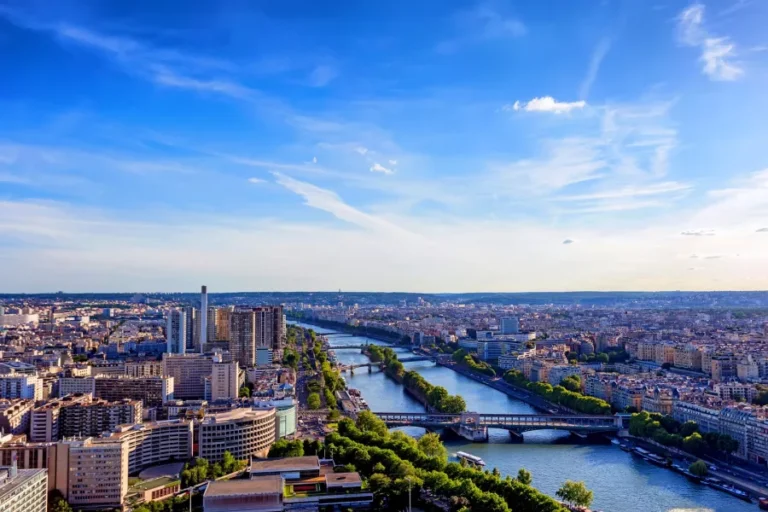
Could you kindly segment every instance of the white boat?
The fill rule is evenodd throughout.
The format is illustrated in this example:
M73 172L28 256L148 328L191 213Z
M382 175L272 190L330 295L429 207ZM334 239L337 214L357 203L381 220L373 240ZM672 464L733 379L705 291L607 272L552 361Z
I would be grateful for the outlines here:
M482 458L476 456L465 452L460 451L456 453L457 458L465 460L470 463L480 466L485 466L485 463Z

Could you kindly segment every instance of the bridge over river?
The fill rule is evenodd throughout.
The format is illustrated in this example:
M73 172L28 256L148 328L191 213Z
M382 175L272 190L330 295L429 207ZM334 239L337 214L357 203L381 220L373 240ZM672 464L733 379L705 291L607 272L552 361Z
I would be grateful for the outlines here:
M457 414L443 413L417 413L375 412L374 414L384 421L389 427L417 426L429 429L450 428L465 438L475 441L486 440L488 436L487 429L491 428L508 430L513 437L520 437L523 432L550 429L568 431L580 437L585 437L592 434L601 434L614 433L624 428L621 416L586 415L519 414L485 414L474 412L466 412Z

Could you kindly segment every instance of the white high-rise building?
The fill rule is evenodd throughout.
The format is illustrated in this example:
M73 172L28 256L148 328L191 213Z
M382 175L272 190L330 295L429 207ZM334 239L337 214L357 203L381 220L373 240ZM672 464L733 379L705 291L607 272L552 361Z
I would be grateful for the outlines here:
M237 399L239 392L239 379L240 369L237 361L227 362L221 362L217 361L213 363L211 377L211 394L210 399L213 401L231 399Z
M187 325L186 313L184 311L172 310L168 313L166 333L167 352L184 354L186 351L187 337L186 333Z
M33 469L19 470L14 462L13 466L0 467L0 509L4 512L46 512L47 508L48 480L46 469Z
M500 334L515 334L519 333L519 321L517 317L502 317L500 324Z
M207 342L208 326L208 303L207 286L203 285L201 288L201 296L200 319L200 352L203 352L205 343Z

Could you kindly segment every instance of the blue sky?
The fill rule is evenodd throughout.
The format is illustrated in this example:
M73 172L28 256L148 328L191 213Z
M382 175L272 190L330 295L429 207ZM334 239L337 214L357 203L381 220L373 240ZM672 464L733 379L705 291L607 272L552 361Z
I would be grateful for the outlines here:
M456 291L736 289L768 289L768 81L768 2L756 0L670 1L409 2L293 1L266 2L0 1L0 291L113 291L193 290L203 281L214 290L353 290Z

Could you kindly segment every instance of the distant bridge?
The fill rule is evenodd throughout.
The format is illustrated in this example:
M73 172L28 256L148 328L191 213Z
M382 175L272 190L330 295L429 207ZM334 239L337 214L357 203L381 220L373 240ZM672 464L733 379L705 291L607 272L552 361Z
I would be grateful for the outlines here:
M420 361L431 361L435 362L436 360L435 356L421 355L415 355L410 357L398 358L398 360L402 363Z
M408 413L376 412L375 414L390 427L414 426L428 428L450 428L468 439L477 440L487 439L487 428L504 429L518 435L528 431L551 429L568 431L580 435L600 433L614 433L622 428L622 419L618 416L580 415L524 414L485 414L470 412L456 414L442 413Z
M330 350L349 349L354 349L361 350L369 345L365 345L361 344L362 345L346 345L328 346L329 351Z
M328 337L336 337L334 338L343 337L350 337L357 336L356 334L346 333L327 333L325 334L321 334L321 336Z

